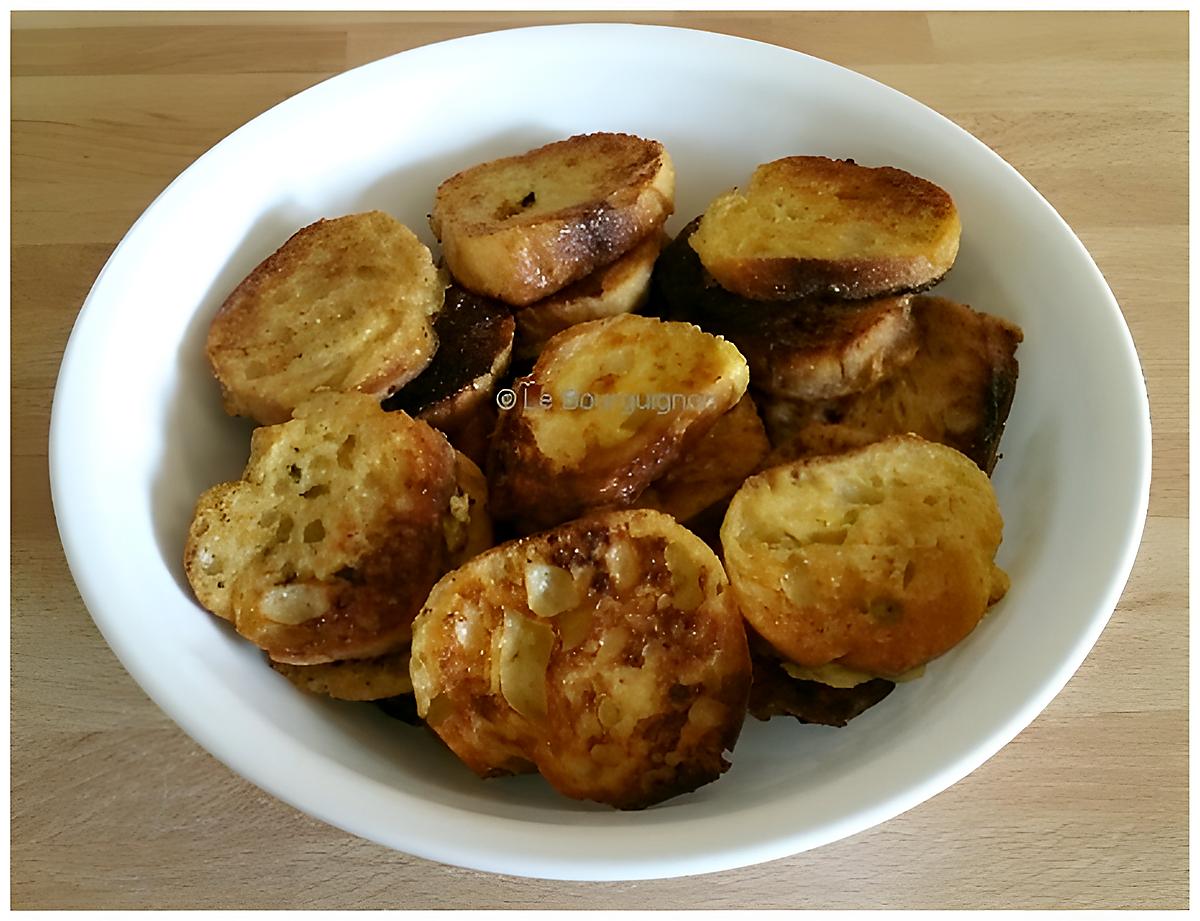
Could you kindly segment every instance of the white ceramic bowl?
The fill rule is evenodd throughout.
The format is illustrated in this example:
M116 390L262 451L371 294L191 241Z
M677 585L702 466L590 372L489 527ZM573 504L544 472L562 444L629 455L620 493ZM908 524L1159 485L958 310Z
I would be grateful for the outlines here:
M394 848L452 864L520 875L580 879L652 878L720 870L792 854L861 831L918 804L970 772L1026 726L1063 686L1100 634L1127 579L1141 534L1148 494L1150 430L1146 394L1134 347L1115 300L1085 249L1053 209L1020 175L975 138L919 103L858 74L779 47L703 32L627 25L574 25L492 33L416 49L338 76L279 105L232 134L185 171L148 209L112 255L81 311L63 360L54 402L50 456L54 504L66 554L83 599L111 647L148 694L207 750L256 784L316 817ZM195 605L179 562L193 503L204 487L237 476L248 452L248 426L224 416L202 354L212 313L240 279L296 229L320 217L380 207L430 239L425 218L437 183L465 166L570 135L599 130L627 131L664 141L678 168L678 207L672 232L762 162L801 152L901 167L945 186L958 202L964 227L959 262L940 291L1023 326L1018 387L994 480L1007 525L999 560L1013 577L1010 594L967 641L843 730L748 720L728 773L718 782L644 812L620 813L562 799L535 777L480 782L422 730L407 727L365 707L304 696L267 668L256 650Z

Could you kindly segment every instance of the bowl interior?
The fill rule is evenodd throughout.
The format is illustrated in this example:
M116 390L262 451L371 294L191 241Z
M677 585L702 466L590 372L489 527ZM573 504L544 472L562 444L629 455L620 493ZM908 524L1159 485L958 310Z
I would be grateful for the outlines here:
M865 78L813 58L736 38L672 29L604 25L515 30L422 48L342 75L288 101L236 132L189 169L147 211L112 257L85 305L68 348L55 398L51 456L55 508L71 567L92 615L135 679L200 743L256 783L326 821L412 853L472 867L528 875L594 879L650 877L716 870L792 853L861 830L931 796L981 763L1031 720L1074 671L1102 628L1128 575L1145 511L1149 437L1145 390L1128 332L1100 273L1065 224L1020 176L974 138L914 101ZM800 152L903 167L947 188L959 204L964 230L958 264L938 291L1022 325L1018 389L994 480L1007 526L999 560L1012 576L1012 590L967 641L843 730L748 720L728 773L718 782L642 813L624 814L561 799L536 777L480 782L421 730L403 726L366 707L307 698L267 668L259 654L193 602L179 562L193 504L205 487L238 475L248 453L249 425L225 416L203 356L204 337L216 308L241 278L294 231L317 218L373 208L389 211L433 244L425 218L437 183L463 167L575 133L621 130L662 140L672 154L679 177L674 232L720 191L744 181L758 163Z

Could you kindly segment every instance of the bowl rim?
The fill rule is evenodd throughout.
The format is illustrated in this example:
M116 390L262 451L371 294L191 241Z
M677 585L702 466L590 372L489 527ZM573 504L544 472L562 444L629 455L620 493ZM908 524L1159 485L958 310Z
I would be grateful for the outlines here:
M196 742L241 776L297 809L351 833L427 859L490 872L564 880L632 880L691 875L736 868L791 855L855 834L904 812L959 781L1005 746L1049 704L1079 667L1111 617L1132 570L1144 528L1149 501L1151 436L1148 396L1134 342L1119 305L1087 249L1055 209L1020 173L976 137L926 105L863 74L799 51L751 39L689 28L627 23L577 22L482 32L417 47L338 73L276 104L231 132L183 170L145 209L112 252L81 306L64 352L52 402L49 448L51 494L57 523L69 569L92 619L121 663L153 701ZM403 794L415 827L435 822L448 832L431 842L416 834L383 835L370 824L372 795L381 784L298 746L291 754L328 772L322 799L306 797L297 783L266 771L252 752L175 698L163 677L119 629L119 619L108 609L69 496L71 420L76 410L60 397L72 386L72 370L86 344L83 332L111 268L124 260L152 224L156 210L217 161L240 138L288 115L293 109L391 68L401 57L414 68L453 45L464 53L532 32L561 42L582 33L588 41L644 39L695 43L697 49L717 53L737 45L753 45L757 53L775 55L782 63L796 55L840 72L838 76L912 104L968 139L995 169L1003 169L1032 192L1073 245L1107 296L1104 308L1115 313L1122 334L1123 356L1136 371L1138 413L1137 502L1125 526L1119 562L1112 570L1099 605L1069 654L1005 723L968 754L944 764L890 800L828 822L817 833L807 832L722 845L696 844L669 852L659 850L648 864L642 854L610 846L608 858L576 857L552 843L531 848L544 825L516 819L485 816ZM662 830L672 831L672 845L679 845L678 822L638 830L639 838L662 841ZM588 835L617 844L628 835L628 827L588 828ZM696 823L720 822L720 816L687 820ZM513 848L513 835L526 846Z

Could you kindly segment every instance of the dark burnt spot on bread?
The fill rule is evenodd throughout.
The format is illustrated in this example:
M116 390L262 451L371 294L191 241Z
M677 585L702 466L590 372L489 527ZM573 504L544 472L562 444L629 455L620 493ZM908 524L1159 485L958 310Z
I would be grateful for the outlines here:
M511 310L497 301L473 293L457 285L452 285L446 290L444 306L434 322L434 331L439 344L433 360L421 374L383 402L385 411L401 410L414 417L497 373L497 357L511 351L514 328Z
M762 722L776 716L792 716L800 722L843 728L853 719L885 699L895 689L895 683L886 679L876 678L849 688L837 688L814 681L795 679L786 673L781 660L752 646L753 677L748 712Z

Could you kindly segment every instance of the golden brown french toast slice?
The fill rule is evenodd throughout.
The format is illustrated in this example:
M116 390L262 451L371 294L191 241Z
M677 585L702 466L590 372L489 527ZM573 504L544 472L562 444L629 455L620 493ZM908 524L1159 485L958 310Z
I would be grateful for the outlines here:
M645 304L648 297L653 269L663 243L663 235L653 234L614 262L550 296L518 309L514 316L516 323L516 355L520 358L535 358L552 336L578 323L636 311Z
M311 665L293 665L267 660L272 668L301 690L316 695L351 701L376 701L412 693L409 649L369 659L356 659Z
M554 525L594 508L631 506L647 486L670 469L745 392L749 374L744 360L733 345L690 325L628 314L576 325L553 338L539 356L531 374L514 382L515 407L501 411L489 457L489 491L493 517L511 522L522 533Z
M662 476L650 484L638 500L637 507L658 509L686 524L711 507L733 495L747 477L758 470L770 451L770 445L752 398L747 392L734 407L718 418L700 440Z
M458 173L438 187L430 220L433 231L441 242L447 266L459 283L471 290L522 307L550 295L610 263L659 230L673 210L675 176L670 157L659 142L624 134L594 133L552 143L520 155L487 162Z
M758 166L744 193L736 189L721 195L709 205L691 242L705 267L723 287L746 298L775 300L824 295L853 299L918 290L934 285L951 269L957 254L961 227L957 209L950 195L933 183L892 167L867 168L850 161L797 155Z
M773 458L780 461L820 454L832 454L881 440L889 435L913 433L959 450L990 475L996 463L1000 441L1015 392L1018 370L1016 350L1024 334L1015 324L945 299L918 295L910 305L916 326L917 349L913 358L870 389L830 400L799 401L768 397L761 400L762 415L774 449Z
M385 411L401 410L428 423L443 432L454 446L480 464L486 461L486 439L495 423L494 400L496 384L508 370L513 350L515 325L510 308L494 300L477 295L457 285L452 285L445 291L445 303L433 326L439 346L433 360L421 374L383 402Z
M639 809L714 781L728 766L723 754L734 747L743 719L752 675L745 632L719 560L699 539L662 513L641 510L598 513L496 548L443 577L414 624L412 674L418 713L467 766L483 777L537 770L562 794L627 809Z
M699 224L697 217L664 250L655 269L655 288L659 302L668 318L689 321L736 344L750 366L752 387L765 393L799 399L827 399L867 389L913 358L916 348L916 328L906 296L847 301L814 298L766 303L748 299L723 289L704 268L689 241Z
M298 406L291 422L255 429L243 479L214 486L199 499L185 548L184 568L198 601L280 662L303 665L383 655L403 648L411 637L411 623L433 584L449 567L490 542L490 526L473 518L487 513L482 473L457 453L438 431L399 412L385 413L374 398L359 394L322 394Z
M994 561L1002 533L1002 519L989 478L973 463L954 449L912 436L898 436L839 456L817 457L771 468L747 480L731 502L720 533L725 564L746 622L787 662L808 670L831 667L895 680L951 649L973 630L990 605L1005 594L1009 579Z
M225 408L230 414L248 416L264 426L286 421L298 404L317 392L359 392L383 399L420 373L431 360L438 345L432 324L442 305L445 282L434 265L429 251L406 226L380 211L323 220L302 229L262 263L232 292L214 318L207 340L207 356L222 391Z

